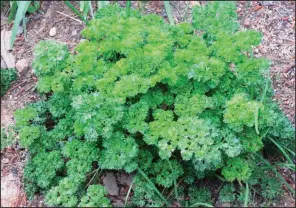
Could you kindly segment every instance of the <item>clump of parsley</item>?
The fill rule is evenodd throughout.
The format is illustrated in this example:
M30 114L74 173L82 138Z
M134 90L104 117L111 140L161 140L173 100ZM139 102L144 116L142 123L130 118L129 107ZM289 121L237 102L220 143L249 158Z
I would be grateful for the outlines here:
M4 96L10 87L11 86L11 82L13 82L17 77L17 73L15 68L10 68L12 69L1 69L1 97Z
M245 181L250 179L256 166L250 156L264 147L264 136L272 137L280 143L287 144L292 143L294 131L287 119L272 100L272 91L270 79L266 75L269 69L269 61L263 58L253 58L248 55L252 48L261 42L261 34L252 30L238 31L233 14L233 6L226 6L220 18L211 14L219 9L220 3L214 3L200 12L211 12L210 16L205 16L207 22L218 25L219 33L215 28L198 21L205 21L194 17L194 24L183 23L173 26L166 23L161 17L154 15L141 16L136 11L127 19L121 9L113 5L106 8L81 33L86 40L76 45L75 54L69 53L67 47L52 41L42 41L35 47L33 67L38 79L37 89L39 93L47 95L45 100L37 102L15 112L16 125L19 131L21 145L27 148L31 158L26 167L25 181L31 194L38 190L46 194L46 203L55 206L84 206L88 205L107 206L108 200L98 199L106 194L100 186L91 186L86 193L84 188L90 180L88 174L97 168L111 170L123 170L130 173L141 167L159 188L168 188L184 174L192 181L199 177L206 177L213 171L220 170L227 181ZM154 196L153 188L137 176L138 185L135 190L136 203L140 206L162 205L161 200L151 201L150 197ZM208 201L210 197L209 191L203 191L203 201ZM204 31L206 35L198 36L194 34L195 29ZM183 171L189 169L194 172L189 175ZM170 161L172 168L166 162Z

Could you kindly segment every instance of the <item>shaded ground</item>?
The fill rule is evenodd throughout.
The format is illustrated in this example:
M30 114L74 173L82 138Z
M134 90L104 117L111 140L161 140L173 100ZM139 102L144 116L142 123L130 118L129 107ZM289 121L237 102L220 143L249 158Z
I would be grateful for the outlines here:
M237 2L239 19L243 29L244 28L254 29L263 33L263 43L255 49L254 55L268 57L273 63L271 69L271 75L275 92L275 99L279 104L294 125L295 125L295 16L295 2L291 1L282 2L270 1L263 2L256 1L252 2ZM17 61L21 59L27 60L29 67L25 70L19 73L18 80L14 82L11 88L1 100L1 126L7 126L14 123L13 116L13 112L17 109L40 98L36 93L35 86L37 80L32 73L31 65L33 57L32 51L34 47L40 40L47 39L53 39L67 44L71 51L81 38L80 31L85 27L84 23L71 19L57 12L58 11L79 19L63 2L52 1L54 2L44 1L41 5L41 9L45 14L37 13L28 16L29 20L27 26L27 41L23 41L23 35L19 36L14 45L13 52ZM27 200L24 194L22 180L23 169L27 156L26 151L18 146L16 143L11 147L1 151L1 206L44 206L42 196L36 196L35 200L31 201ZM172 1L171 3L175 22L191 21L191 9L193 5L202 6L207 2L187 1ZM113 206L123 206L124 197L130 184L128 176L122 173L115 172L116 184L111 184L111 186L117 186L118 190L117 196L112 196ZM139 8L145 13L155 13L160 15L167 19L162 1L151 1L147 2L132 2L132 7ZM4 6L1 10L1 30L11 30L12 25L7 23L8 2L4 2ZM294 206L296 201L287 194L278 204L280 206ZM295 186L295 175L286 170L280 170L289 183ZM49 37L49 30L55 26L58 32L54 37ZM104 172L98 180L102 181L106 175ZM126 2L120 1L119 3L124 6Z

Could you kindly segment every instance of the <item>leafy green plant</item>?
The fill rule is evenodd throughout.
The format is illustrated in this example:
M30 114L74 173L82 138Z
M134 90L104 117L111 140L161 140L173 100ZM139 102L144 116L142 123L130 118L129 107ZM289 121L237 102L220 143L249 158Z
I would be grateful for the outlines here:
M193 21L192 23L195 28L204 32L204 37L208 40L215 38L218 33L222 32L232 34L239 30L239 24L237 20L236 6L233 2L227 1L215 1L208 4L207 3L204 7L198 6L193 7L192 16L193 14Z
M15 68L11 69L1 69L1 97L5 95L7 91L10 87L11 86L11 82L13 82L17 77L17 73Z
M1 127L1 151L5 148L12 145L17 139L16 138L17 135L15 131L14 126L10 125L9 126L4 128L5 127Z
M296 171L295 164L294 164L292 159L293 155L295 158L295 151L290 150L289 148L285 147L285 149L279 144L271 138L268 138L269 140L273 142L276 146L282 153L285 156L287 163L278 164L280 165L280 166L289 168L290 170L295 171Z
M199 188L195 186L191 186L188 191L189 198L189 202L192 206L193 205L197 203L211 203L211 193L209 189L204 187L203 188Z
M46 99L16 111L15 116L21 144L28 149L32 161L40 161L42 151L49 156L42 156L45 165L51 154L59 155L65 163L61 166L53 167L40 178L35 176L39 171L36 163L27 177L31 180L30 190L44 192L47 205L55 206L76 206L80 204L85 193L84 188L90 184L87 174L99 168L103 170L123 170L127 172L139 172L134 181L135 186L132 201L138 206L169 206L174 200L165 197L170 188L179 201L178 182L186 178L185 183L191 184L198 178L213 176L216 171L220 171L227 181L236 181L250 184L256 165L254 155L264 147L265 137L270 137L284 146L293 142L294 130L287 119L272 100L272 88L270 82L266 82L269 64L268 60L249 57L247 52L260 43L261 35L254 31L223 32L223 26L220 33L214 33L215 39L194 35L195 28L188 23L173 25L167 24L162 18L155 15L140 16L140 13L131 9L129 18L124 10L116 5L109 5L99 10L95 17L81 33L86 40L77 45L73 54L64 46L51 41L41 41L35 48L33 65L34 71L38 79L37 89ZM198 197L192 206L212 206ZM201 195L208 199L208 192L203 190ZM220 22L218 17L211 16L212 21ZM234 24L231 20L226 24ZM233 6L226 7L229 11ZM265 100L261 100L264 93ZM186 173L189 169L193 173ZM45 180L46 187L42 185Z
M235 189L233 185L234 184L225 184L221 189L219 192L219 201L224 202L222 203L229 202L233 202L236 198Z
M90 11L92 18L94 18L94 10L91 1L79 1L79 8L82 13L83 13L83 17L82 14L69 2L71 1L65 1L65 4L77 15L88 25L87 16ZM97 11L98 11L106 6L110 4L109 1L100 1L98 2L97 3Z
M79 207L110 207L110 203L109 199L108 199L104 196L107 195L107 192L103 186L99 185L90 185L87 191L87 195L83 196L79 205Z

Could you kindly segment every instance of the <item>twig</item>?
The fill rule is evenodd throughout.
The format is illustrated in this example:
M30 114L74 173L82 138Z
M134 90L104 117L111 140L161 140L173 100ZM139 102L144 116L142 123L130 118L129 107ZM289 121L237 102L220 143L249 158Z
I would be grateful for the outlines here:
M290 66L283 70L283 73L288 73L291 69L295 67L295 63L294 65Z
M65 42L60 40L49 38L45 38L41 36L38 32L33 29L34 32L41 38L47 40L54 40L58 42L60 42L64 44L76 45L76 43L70 42Z
M83 22L79 20L68 15L58 11L55 11L58 13L63 15L76 21L80 23L81 23Z
M53 22L50 26L49 28L48 26L48 30L42 35L44 36L49 33L49 32L51 29L57 22L62 21L66 19L66 17L62 18L61 18Z
M224 183L224 181L222 181L222 183L220 187L218 188L217 192L219 192L219 191L222 187Z
M38 32L33 29L32 30L41 38L43 38Z
M14 86L7 91L7 93L10 92L15 89L19 86L27 82L29 80L25 80L20 83Z
M22 88L22 89L15 97L15 99L20 99L28 95L30 92L27 92L30 90L35 87L35 83L26 89ZM18 97L21 93L22 93L25 92L22 96Z
M49 38L43 38L47 40L52 40L65 44L75 45L78 43L69 42L65 42L60 40Z

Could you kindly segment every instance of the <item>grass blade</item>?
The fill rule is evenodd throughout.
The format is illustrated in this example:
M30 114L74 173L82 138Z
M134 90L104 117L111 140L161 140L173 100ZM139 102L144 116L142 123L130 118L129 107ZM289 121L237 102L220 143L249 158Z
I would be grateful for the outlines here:
M129 17L130 17L130 14L131 2L132 1L128 0L126 2L126 16Z
M278 166L285 167L293 171L296 171L295 164L292 164L280 163L275 164Z
M93 20L94 18L93 8L91 2L92 1L88 1L90 10L92 17Z
M206 203L194 203L194 204L189 207L196 207L202 205L200 206L209 207L215 207L211 205Z
M290 157L282 147L282 146L277 143L276 141L269 137L267 138L274 143L276 145L286 158L287 161L291 164L293 164L293 162L291 158Z
M31 1L20 1L18 5L18 7L14 23L12 30L12 32L10 44L11 49L13 45L15 40L18 29L18 27L20 24L20 23L24 16L28 8L31 3Z
M27 40L27 36L26 33L27 35L26 26L26 17L24 13L23 20L23 24L24 38L26 42Z
M259 106L256 106L255 113L255 130L258 135L260 134L259 131L258 124L259 110ZM265 87L262 95L260 100L260 104L263 104L264 100L265 99L268 88L269 79L267 79L265 83Z
M165 198L159 191L155 186L153 183L143 171L138 167L138 170L139 172L144 178L151 186L157 194L164 202L165 204L169 206L170 205L169 203Z
M266 79L265 87L261 98L260 103L263 103L266 96L266 94L268 89L269 79ZM269 78L269 74L268 72L268 76Z
M258 123L258 119L259 109L259 105L256 105L255 114L255 129L257 134L259 135L260 133L259 134Z
M80 1L79 3L80 7L80 11L82 12L85 19L87 19L87 15L89 10L89 6L88 2L90 1Z
M132 181L128 190L127 195L125 201L124 206L125 208L130 194L130 192L132 188L133 182L135 181Z
M260 155L257 153L254 154L259 157L274 173L278 176L284 185L286 185L286 186L295 197L295 191L285 180L277 170L266 160Z
M249 195L249 187L247 182L246 184L246 188L244 202L244 207L248 207Z
M295 156L295 152L293 152L293 151L286 147L283 147L294 156Z
M85 22L86 25L89 25L88 22L81 14L78 10L79 9L77 9L68 1L64 1L65 4L77 15L78 15L79 19L80 17L82 21Z
M224 182L226 182L226 178L225 180L222 176L220 176L217 174L214 175L219 179Z
M84 9L84 1L80 1L79 3L80 7L80 11L83 11Z
M174 176L173 177L174 189L176 200L177 200L179 204L181 204L179 200L179 198L177 188L177 184L175 175L175 171L172 166L169 160L166 161L170 164L169 165L171 170Z
M171 25L174 25L174 21L171 8L170 3L169 1L164 1L164 4L165 8L169 21Z

